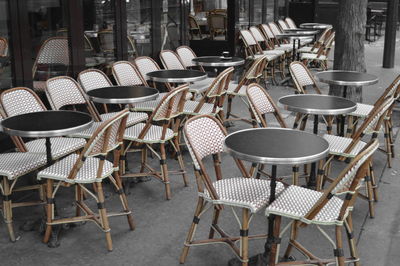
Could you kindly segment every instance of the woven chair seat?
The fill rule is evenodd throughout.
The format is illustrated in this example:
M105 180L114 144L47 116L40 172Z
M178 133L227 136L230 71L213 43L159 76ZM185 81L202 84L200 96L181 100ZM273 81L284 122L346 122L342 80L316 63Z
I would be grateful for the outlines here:
M359 141L356 145L351 151L350 153L344 153L346 149L350 144L353 140L350 138L337 136L326 134L322 137L329 142L329 151L331 154L344 156L349 157L355 157L366 145L366 143L362 141Z
M51 145L52 159L58 159L82 148L85 146L86 142L84 139L78 138L55 137L50 139ZM44 138L38 139L25 143L28 152L46 154L45 140Z
M358 103L357 104L357 109L353 112L347 115L353 116L360 117L364 118L368 116L368 115L372 110L374 107L373 105Z
M200 94L206 91L210 86L214 80L214 78L206 78L206 79L189 84L189 91L194 93L196 94Z
M297 50L297 52L304 53L317 53L318 51L318 49L314 48L314 50L312 46L305 46L307 47L303 47Z
M291 185L282 192L273 203L266 208L266 216L273 214L302 221L308 224L322 224L324 225L341 224L341 222L337 221L341 208L343 204L343 200L335 196L334 195L312 220L309 220L304 217L324 194L321 192L293 185Z
M33 81L33 87L36 92L45 92L47 87L46 86L46 81Z
M73 168L79 156L76 154L72 154L59 161L43 170L38 173L37 177L39 180L43 178L46 179L60 180L69 183L86 183L101 182L101 180L112 175L115 170L112 163L106 160L105 160L100 178L97 178L97 171L99 166L100 160L99 158L91 157L86 158L82 166L74 179L68 179L68 176Z
M68 137L83 138L87 139L90 138L97 129L102 123L103 122L93 122L92 126L89 128L83 131L76 133L73 134Z
M131 108L135 111L140 111L151 112L155 110L155 109L158 105L160 101L158 98L157 100L144 102L142 103L135 104L133 108Z
M0 154L0 176L6 176L9 180L13 180L19 177L39 168L45 165L47 161L45 154L31 153L25 152L23 153L18 152L14 153L6 153Z
M183 113L189 115L202 115L206 114L210 115L214 115L213 110L214 104L206 103L205 102L199 111L195 113L194 111L198 105L200 103L196 101L186 101L183 109ZM216 113L217 113L221 110L220 109L219 107Z
M219 200L212 200L208 191L205 189L204 193L199 193L200 196L214 204L220 204L249 209L253 214L257 212L268 204L270 193L270 182L271 181L251 178L236 177L219 180L212 183L219 197ZM277 182L276 191L277 195L283 191L284 187L282 183Z
M147 120L148 119L148 115L146 113L142 112L129 112L128 118L126 124L127 127L129 127L136 124ZM114 117L119 112L112 112L108 113L105 113L100 115L102 121L105 121L109 119Z
M272 55L281 56L285 54L285 51L283 50L267 50L262 52L264 53L262 54L267 55Z
M142 140L138 138L143 129L146 124L144 123L140 123L126 129L124 135L124 139L127 140L144 143L162 143L167 141L171 139L175 136L173 130L169 129L169 127L166 131L166 134L164 140L161 139L163 128L162 126L152 125Z
M320 55L319 58L317 54L309 53L302 53L301 56L301 60L305 60L303 59L310 60L325 60L328 58L324 55Z
M227 90L227 94L234 95L236 95L246 97L246 93L247 85L242 86L239 90L238 92L234 92L236 89L238 85L237 83L230 83Z
M303 38L305 39L300 39L301 46L302 45L306 45L310 44L314 42L314 39L310 38Z
M254 57L254 59L256 59L266 56L267 61L272 61L278 58L279 56L276 54L255 54Z

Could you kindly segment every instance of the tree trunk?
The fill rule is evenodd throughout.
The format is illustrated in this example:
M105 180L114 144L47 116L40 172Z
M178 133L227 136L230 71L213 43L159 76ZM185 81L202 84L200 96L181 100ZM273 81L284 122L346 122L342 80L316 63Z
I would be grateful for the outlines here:
M364 52L365 29L367 17L367 6L368 0L360 0L356 1L352 0L339 0L339 8L338 15L335 27L336 32L335 41L334 66L334 70L348 70L364 72L366 71ZM348 87L347 92L347 98L357 102L362 102L362 87ZM329 92L330 95L334 95L341 96L342 94L343 87L331 86Z

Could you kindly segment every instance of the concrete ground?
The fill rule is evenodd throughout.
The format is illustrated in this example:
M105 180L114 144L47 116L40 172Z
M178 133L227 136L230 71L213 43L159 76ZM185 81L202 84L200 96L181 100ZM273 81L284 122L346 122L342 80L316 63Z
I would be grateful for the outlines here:
M172 200L166 201L164 197L164 186L155 180L143 183L132 184L128 200L136 222L136 231L129 231L125 217L110 218L111 231L114 247L114 252L107 252L103 233L92 222L61 231L61 245L57 248L49 248L41 242L42 236L36 230L27 232L20 229L24 222L42 217L43 211L42 207L21 208L14 211L15 228L20 238L16 243L9 243L4 223L0 223L0 265L169 265L179 265L178 261L189 226L192 220L197 197L197 190L192 169L191 160L187 152L183 152L190 181L189 187L184 187L181 176L171 176ZM399 199L400 181L399 177L400 165L397 153L391 169L387 168L385 155L378 151L374 157L374 167L376 175L379 179L379 201L376 205L376 218L370 219L368 215L368 205L366 201L358 199L353 216L356 236L362 265L374 266L387 265L399 265L400 257L400 210ZM395 69L381 69L383 49L382 37L379 41L366 45L366 60L369 73L378 75L380 79L379 84L364 88L364 102L372 104L400 72L399 59ZM189 266L200 265L225 265L234 256L230 249L223 245L192 247L185 264ZM306 246L322 257L332 256L332 249L313 226L302 229L299 239ZM65 216L74 213L72 189L63 188L56 198L60 215ZM229 208L225 208L220 223L227 232L238 233L238 226ZM266 219L262 211L253 218L250 229L250 234L265 233L267 229ZM223 158L223 173L226 177L239 175L239 171L234 168L233 161L226 154ZM106 208L110 210L120 210L119 199L106 184L107 192ZM269 86L268 91L275 100L284 95L293 93L293 87ZM207 237L211 218L210 213L206 213L200 222L197 234L198 238ZM250 243L250 256L262 252L265 240L256 240ZM247 110L241 102L235 101L234 110L248 116ZM132 171L137 171L138 155L132 155L129 160ZM238 122L229 128L229 133L250 126L243 123ZM344 163L334 163L332 176L336 175L344 167ZM279 167L278 176L290 175L290 167ZM289 112L283 112L288 124L292 125L293 117ZM398 113L395 113L395 132L397 137L399 122ZM167 162L172 170L177 168L177 162L171 159ZM397 58L400 59L400 45L397 45ZM400 144L400 138L396 139L396 152ZM212 170L212 165L207 161L208 169ZM327 228L328 233L333 234L332 228ZM91 205L96 206L92 200L88 200ZM322 125L319 130L323 133L324 129ZM293 253L300 259L300 254ZM327 87L321 84L326 92ZM283 249L286 242L284 236ZM271 121L272 126L277 124Z

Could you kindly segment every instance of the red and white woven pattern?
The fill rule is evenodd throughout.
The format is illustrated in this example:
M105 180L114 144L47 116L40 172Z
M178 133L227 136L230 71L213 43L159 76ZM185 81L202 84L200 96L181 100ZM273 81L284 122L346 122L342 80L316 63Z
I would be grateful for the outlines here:
M240 32L241 36L246 44L249 46L256 45L257 43L251 32L248 30L241 30Z
M144 79L148 80L147 75L147 73L155 71L160 70L160 68L154 60L149 57L142 56L144 57L140 57L136 58L134 62L138 69Z
M82 104L86 104L86 101L81 91L78 86L80 86L71 78L66 76L64 77L58 77L47 80L47 91L51 99L51 103L54 109L58 110L63 107L69 105Z
M256 85L252 85L254 86L249 86L246 91L249 101L248 101L254 115L258 123L261 123L261 119L262 118L258 117L258 113L263 114L271 113L275 112L275 108L274 108L266 94L268 94L262 88Z
M2 97L2 102L4 110L8 116L13 116L27 113L44 111L45 109L43 107L29 90L24 88L14 90L4 93Z
M365 117L371 112L374 107L373 105L358 103L357 102L357 107L355 111L349 114L350 116Z
M203 117L193 120L186 124L185 128L185 132L186 142L194 164L197 170L201 168L194 154L195 153L198 155L200 160L209 155L218 153L223 152L224 148L224 143L225 135L217 123L213 120L207 117Z
M101 71L96 69L91 69L83 71L78 75L78 79L85 91L88 91L99 88L113 86L113 85L106 75Z
M178 56L176 53L170 50L162 50L160 53L160 58L165 69L185 69L184 65L183 65Z
M47 161L45 154L41 154L24 152L25 153L16 152L18 153L4 153L0 154L0 175L5 176L10 180L12 180L26 174L39 168L45 165Z
M393 104L394 100L393 96L391 96L387 98L386 99L382 104L382 107L374 116L370 123L368 124L363 132L365 134L370 134L374 132L376 132L380 130L379 127L377 130L377 124L379 121L382 115L387 111L389 107Z
M269 24L268 22L268 26L269 26L271 30L274 35L280 34L281 32L278 27L274 22L270 22Z
M148 115L146 113L142 112L129 112L128 117L126 124L127 127L134 125L140 122L146 121L148 119ZM112 112L108 113L105 113L100 115L102 121L105 121L113 117L119 113L117 112Z
M101 182L101 180L112 175L115 170L112 163L106 160L105 160L100 177L97 179L97 174L99 167L100 159L92 157L87 158L84 162L82 166L74 179L68 179L68 177L78 159L79 159L79 155L75 154L72 154L67 157L55 163L49 167L39 172L37 176L39 180L43 178L46 179L60 180L69 183L86 183Z
M313 79L311 78L309 73L306 67L302 64L294 62L295 63L290 64L290 68L292 76L297 81L300 86L305 87L303 86L313 85L314 83Z
M354 157L365 147L366 143L362 141L359 141L352 150L348 153L344 153L348 146L352 143L353 139L352 138L342 137L328 134L324 134L324 139L328 141L329 145L329 152L332 154L336 155L340 155L350 157Z
M213 186L217 192L218 200L212 200L207 189L202 193L198 194L206 200L210 201L214 204L223 204L225 205L249 209L253 213L257 212L268 204L270 195L270 182L271 181L251 178L237 177L233 177L213 182ZM284 188L283 184L277 181L276 191L276 195L282 192Z
M136 69L130 62L126 61L120 61L113 64L113 74L116 81L118 85L125 86L143 85L143 83L139 75L141 74L136 70Z
M196 56L193 51L193 50L186 46L181 46L177 48L176 51L179 56L182 63L184 64L185 68L195 66L192 61L192 59L196 57Z
M316 204L323 194L324 193L305 188L299 186L291 185L283 191L281 195L271 204L266 209L266 215L274 214L279 216L288 217L296 220L300 220L308 224L323 224L327 225L334 224L342 224L342 222L337 220L344 201L334 195L319 212L312 221L304 218L315 204Z

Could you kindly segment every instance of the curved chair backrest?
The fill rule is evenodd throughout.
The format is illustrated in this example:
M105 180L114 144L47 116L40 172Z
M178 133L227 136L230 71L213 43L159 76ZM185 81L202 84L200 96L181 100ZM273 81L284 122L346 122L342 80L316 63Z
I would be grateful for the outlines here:
M227 27L227 18L225 14L213 13L212 13L207 16L207 22L209 27L211 31L225 31Z
M295 61L290 64L289 68L291 76L295 84L295 86L298 92L302 94L306 94L306 90L307 86L311 86L315 89L318 94L321 94L321 92L316 84L316 82L314 78L308 69L303 63L298 61Z
M234 71L234 67L229 67L220 73L213 81L209 87L204 94L205 94L205 96L211 99L212 98L219 97L225 94L226 92L232 77Z
M269 22L268 25L274 35L276 36L276 35L281 33L281 32L278 26L273 22Z
M149 120L158 121L164 120L165 121L169 121L174 118L179 116L179 115L183 114L183 110L184 104L186 100L186 95L189 89L188 85L184 84L174 89L167 93L159 103Z
M246 46L250 46L257 45L257 41L256 40L252 34L249 30L240 30L240 34Z
M200 30L200 28L195 17L191 15L188 16L189 28L191 30Z
M119 61L114 63L112 67L112 71L114 78L119 86L128 86L143 85L148 86L147 82L144 80L140 73L135 66L131 63L127 61Z
M183 64L185 68L192 67L196 65L191 61L196 57L197 57L193 50L190 47L186 46L179 46L176 50L177 55L178 53L179 58Z
M265 118L265 114L273 113L282 128L286 128L287 126L276 105L271 97L260 85L256 83L251 83L246 89L246 93L252 114L261 127L267 127L267 122Z
M68 40L66 37L53 37L48 39L44 42L40 48L33 66L33 76L35 76L36 71L38 64L62 64L66 66L70 65L69 51Z
M254 39L258 42L264 42L266 41L264 37L259 28L255 26L251 26L249 29Z
M7 55L8 51L8 43L7 39L6 39L2 37L0 37L0 57L3 57Z
M355 136L359 135L360 139L363 135L368 134L379 133L380 128L384 118L385 118L385 114L389 108L390 108L394 101L394 99L393 95L386 97L386 99L379 105L374 107L373 109L360 127L359 130L356 131Z
M280 27L282 30L289 29L289 27L284 20L280 19L279 21L278 19L278 23Z
M6 115L9 117L22 114L34 112L38 112L47 110L45 106L36 93L31 90L31 89L23 87L16 87L3 91L0 96L1 104Z
M66 106L70 105L87 104L87 100L85 98L84 93L82 89L78 83L72 78L68 76L60 76L49 79L46 83L47 87L46 91L49 101L51 105L54 110L59 110Z
M98 38L101 50L106 53L110 53L114 52L115 47L114 44L114 34L112 30L103 30L98 32Z
M160 59L165 69L171 69L169 70L178 69L185 69L185 67L184 65L177 54L174 51L170 50L163 50L161 51L160 52Z
M145 80L148 80L147 75L147 73L160 70L160 68L158 64L151 58L146 56L140 56L142 57L137 57L134 61L134 63L137 68L142 76Z
M261 24L260 27L261 30L267 38L272 39L276 38L275 37L275 36L270 27L266 24Z
M80 83L85 91L88 91L99 88L113 86L112 82L108 78L105 73L100 70L96 69L88 69L79 73L78 78L79 83Z
M290 17L286 17L285 20L285 21L289 27L289 28L294 29L298 28L297 27L295 23Z
M347 194L344 200L337 218L335 219L339 222L342 223L348 212L355 202L354 198L357 194L356 193L360 186L360 181L368 174L370 162L374 153L379 148L379 141L376 139L367 144L367 145L347 166L323 193L318 200L305 216L303 219L305 223L314 219L329 201L332 197L332 195L336 195Z
M257 58L250 67L247 71L244 76L244 79L251 80L256 79L262 76L265 67L266 61L266 56L262 56L258 58Z
M128 35L127 37L128 49L128 54L131 58L132 57L138 56L138 51L136 46L136 42L134 38L132 36Z

